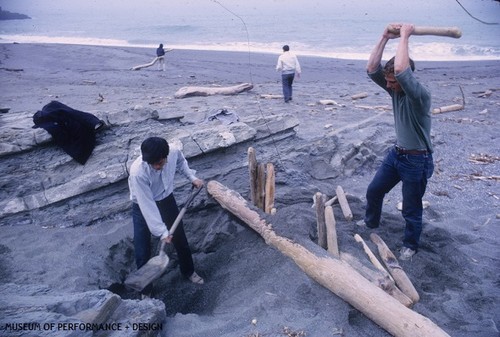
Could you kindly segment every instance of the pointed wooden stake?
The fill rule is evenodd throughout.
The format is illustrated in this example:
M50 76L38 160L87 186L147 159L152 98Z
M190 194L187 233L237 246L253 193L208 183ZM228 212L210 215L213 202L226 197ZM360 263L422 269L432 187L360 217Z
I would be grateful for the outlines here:
M327 237L327 243L328 251L336 257L339 258L340 254L339 253L335 218L332 206L325 206L325 221Z
M342 187L341 186L337 186L336 193L341 209L346 220L350 221L353 219L353 215L347 200L346 196Z
M268 163L267 166L266 182L265 187L265 212L269 214L271 214L274 207L275 189L275 173L274 166L272 163Z
M318 192L314 195L315 202L314 200L316 212L317 226L318 241L318 245L324 249L327 249L327 236L325 220L325 207L324 205L325 201L325 197L322 193Z
M255 149L249 146L248 151L248 165L249 169L250 187L250 199L253 205L256 205L257 199L257 164L258 166L256 156Z
M419 300L419 295L412 283L404 271L399 264L397 259L382 239L376 234L370 234L370 238L377 246L379 254L388 270L394 279L397 285L401 290L404 293L416 304Z
M266 170L264 164L258 164L257 167L257 174L256 205L259 209L265 210L265 182L266 184L265 177Z

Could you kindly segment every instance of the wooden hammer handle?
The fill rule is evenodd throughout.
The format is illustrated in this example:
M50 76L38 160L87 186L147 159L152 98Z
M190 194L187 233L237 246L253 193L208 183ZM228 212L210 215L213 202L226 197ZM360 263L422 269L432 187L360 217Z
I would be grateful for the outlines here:
M414 31L411 35L427 35L442 36L456 38L460 38L462 34L460 29L457 27L443 27L421 26L415 26ZM389 28L389 32L395 34L399 34L399 29L393 27Z

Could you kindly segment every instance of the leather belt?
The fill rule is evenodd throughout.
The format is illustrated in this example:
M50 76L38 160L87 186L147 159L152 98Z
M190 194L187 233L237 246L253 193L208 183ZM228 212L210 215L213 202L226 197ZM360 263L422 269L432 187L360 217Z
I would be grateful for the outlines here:
M411 150L400 147L396 145L394 147L397 154L404 154L415 155L419 155L428 154L428 151L426 150Z

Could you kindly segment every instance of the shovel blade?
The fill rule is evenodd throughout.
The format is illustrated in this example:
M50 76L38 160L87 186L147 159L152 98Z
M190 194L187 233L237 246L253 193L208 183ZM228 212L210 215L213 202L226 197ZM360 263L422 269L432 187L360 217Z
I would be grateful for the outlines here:
M141 291L152 282L161 276L165 271L167 267L169 260L168 256L166 254L153 257L143 266L129 275L125 281L125 285L130 288L137 291Z

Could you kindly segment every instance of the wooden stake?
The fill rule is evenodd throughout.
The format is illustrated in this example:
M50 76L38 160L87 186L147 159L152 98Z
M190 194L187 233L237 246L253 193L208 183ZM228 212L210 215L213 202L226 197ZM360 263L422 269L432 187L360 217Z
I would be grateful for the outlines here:
M272 163L268 163L267 166L266 182L265 187L265 212L269 214L271 214L274 207L275 189L275 173L274 166Z
M340 257L338 245L337 235L336 228L336 223L332 206L325 206L325 221L327 241L328 252L329 252L338 258Z
M258 164L257 169L256 199L256 206L261 209L265 211L265 204L264 206L265 200L265 165L263 164Z
M324 249L327 249L327 236L325 220L325 198L323 194L319 192L317 192L314 197L315 199L315 204L317 224L318 241L318 245Z
M388 275L390 278L390 276L387 270L385 269L377 258L359 234L355 234L354 237L356 241L362 244L364 252L367 254L370 260L375 267L377 269L383 273L384 275Z
M338 198L339 197L335 196L329 200L326 203L325 201L325 206L332 206L336 201L337 203Z
M336 194L338 198L339 203L341 207L341 209L346 220L350 221L353 219L353 215L349 205L343 189L341 186L337 186L336 190Z
M370 236L371 241L375 243L377 246L379 254L388 270L394 279L397 285L401 290L404 293L416 304L419 300L419 295L407 275L400 266L395 256L387 246L383 240L376 234L373 232Z
M257 171L257 161L256 156L255 149L249 146L248 151L248 165L249 169L250 187L250 199L253 205L257 205Z
M318 256L297 243L278 235L273 231L272 226L262 219L257 211L249 207L248 202L236 192L229 189L216 181L210 181L207 185L207 191L218 201L221 206L229 211L252 228L265 240L266 244L274 247L291 259L310 277L350 304L392 335L398 337L419 337L424 336L443 337L450 336L429 319L406 307L367 280L348 264L335 258L331 258L323 256Z
M363 276L376 286L383 290L397 300L406 307L410 308L413 304L412 300L407 296L396 286L394 281L387 272L384 274L377 270L373 270L366 266L355 257L347 253L342 252L340 255L340 259L346 262Z

